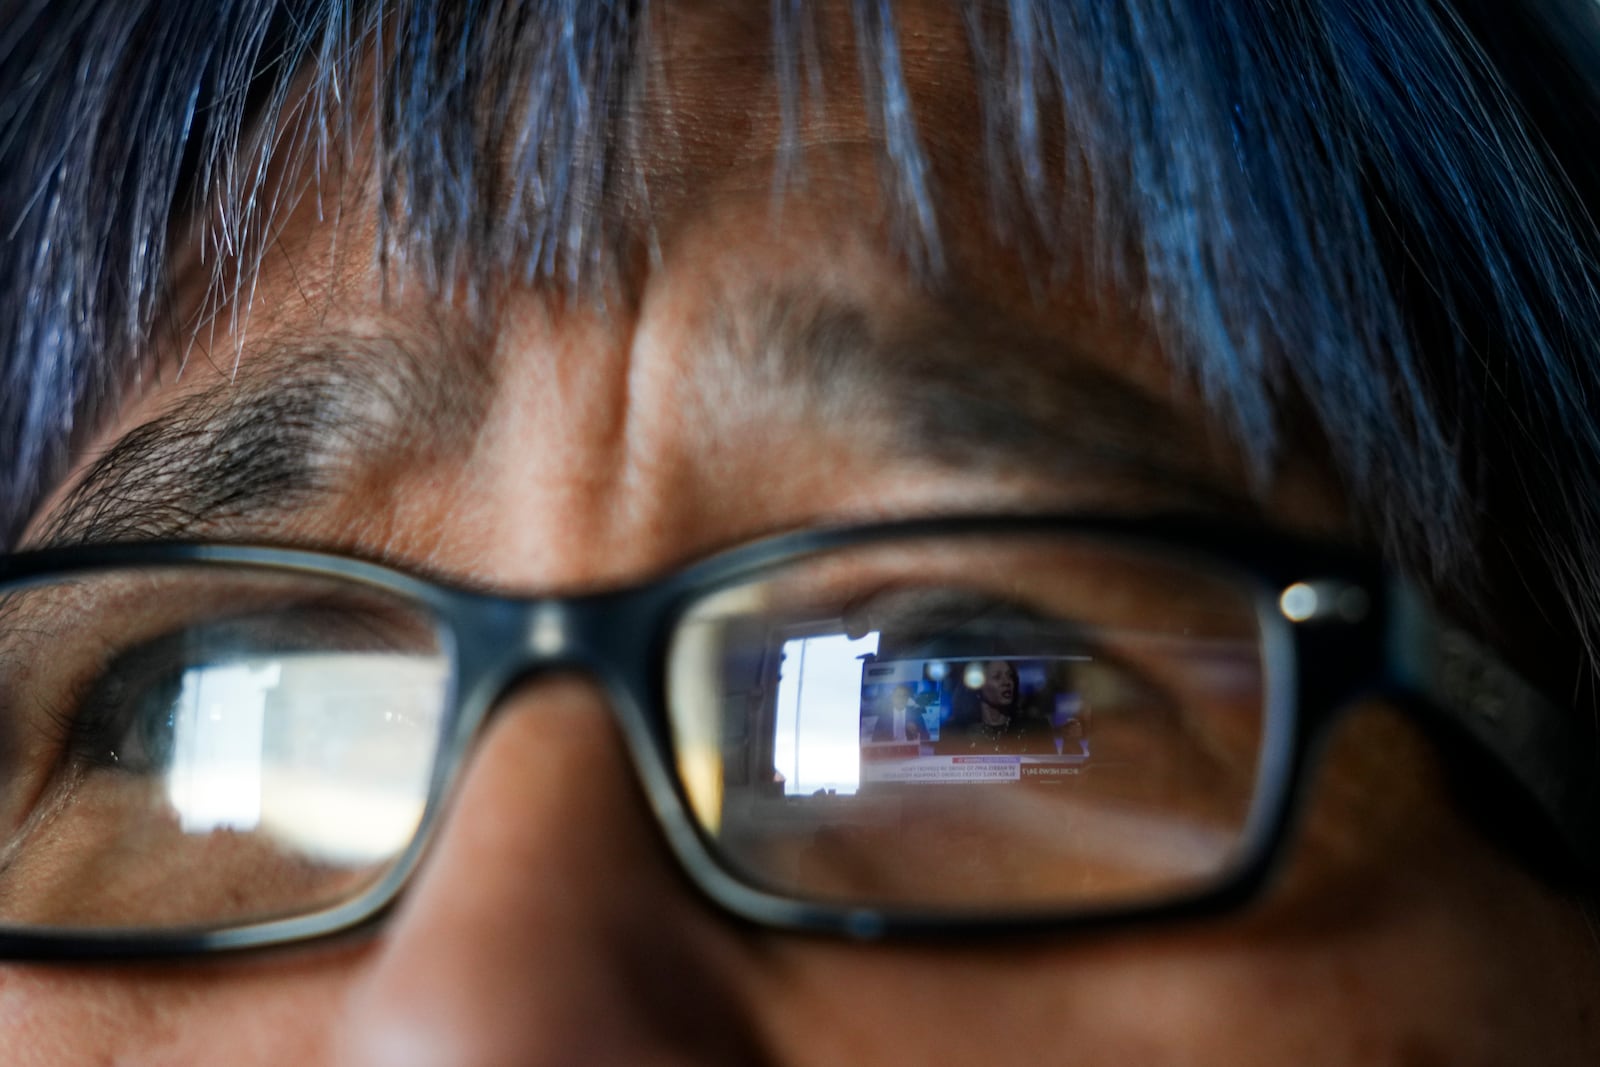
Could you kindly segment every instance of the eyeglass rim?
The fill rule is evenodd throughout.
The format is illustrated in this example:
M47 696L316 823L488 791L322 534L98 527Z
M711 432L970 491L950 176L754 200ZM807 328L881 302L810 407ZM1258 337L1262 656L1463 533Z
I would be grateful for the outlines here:
M240 566L357 582L412 601L430 610L451 643L453 693L446 713L454 732L443 741L419 830L385 875L354 898L314 913L232 926L154 931L31 928L0 931L0 959L143 958L228 952L360 933L381 922L408 883L436 828L440 809L477 733L504 691L539 671L576 668L591 673L605 689L654 815L683 871L698 888L729 913L764 927L853 937L968 938L1087 929L1211 915L1235 909L1260 893L1287 848L1316 747L1338 713L1366 694L1385 696L1434 725L1472 735L1453 710L1440 707L1428 660L1441 633L1456 634L1410 586L1361 553L1256 527L1184 516L1033 513L944 516L802 529L734 546L634 587L561 597L512 596L473 590L359 557L304 548L228 543L125 543L54 548L0 557L0 592L47 578L110 569L173 566ZM821 904L750 886L725 866L692 815L674 760L665 706L665 643L684 613L706 596L807 556L877 542L986 534L1084 536L1202 560L1254 584L1268 680L1267 738L1238 862L1212 886L1165 901L1089 910L1038 909L985 915ZM480 655L479 650L515 645L537 612L607 618L612 641L637 645L632 653L576 647L540 657L522 647ZM1361 619L1319 619L1314 626L1297 625L1275 609L1278 591L1313 578L1364 590L1372 609ZM1354 668L1333 691L1312 689L1300 668L1308 653L1325 659L1329 644ZM1572 806L1600 824L1587 797ZM1600 845L1582 860L1600 870ZM1535 709L1547 719L1556 706Z

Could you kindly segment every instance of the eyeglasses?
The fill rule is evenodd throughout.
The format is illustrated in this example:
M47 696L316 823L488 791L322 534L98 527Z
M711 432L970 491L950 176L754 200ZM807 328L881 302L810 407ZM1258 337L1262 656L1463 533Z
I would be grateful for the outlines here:
M1600 839L1578 716L1548 702L1376 565L1339 552L1192 522L1088 517L986 516L807 531L740 547L638 587L569 598L510 598L463 590L355 559L294 550L216 545L107 546L16 555L0 561L0 954L14 958L200 953L316 938L378 921L412 874L470 744L510 685L553 666L590 671L606 689L654 812L689 877L724 908L759 924L866 936L1062 926L1214 911L1238 905L1262 886L1281 850L1316 743L1341 709L1368 695L1391 700L1440 736L1468 741L1507 793L1532 806L1585 866L1600 866Z

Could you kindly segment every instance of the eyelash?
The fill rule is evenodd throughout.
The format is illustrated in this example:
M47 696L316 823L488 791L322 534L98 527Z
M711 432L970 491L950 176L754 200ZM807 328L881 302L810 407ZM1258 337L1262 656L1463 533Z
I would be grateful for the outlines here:
M138 706L147 695L180 676L178 671L226 659L230 651L245 646L254 655L266 656L323 647L347 650L405 647L398 630L385 634L382 618L368 605L339 604L329 597L261 608L253 612L179 626L127 646L107 662L97 662L59 690L55 700L39 706L34 720L44 732L59 774L66 770L101 769L137 772L149 769L142 760L120 760L116 748L139 727L144 708ZM96 693L114 687L120 691L112 699L95 700ZM197 641L209 654L197 657L188 651Z

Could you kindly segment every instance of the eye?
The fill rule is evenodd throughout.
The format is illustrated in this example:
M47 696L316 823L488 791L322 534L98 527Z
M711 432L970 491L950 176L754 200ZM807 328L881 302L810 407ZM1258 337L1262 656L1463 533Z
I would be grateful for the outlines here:
M0 920L58 925L154 928L252 921L327 908L380 878L409 845L423 817L451 694L450 660L442 634L428 612L380 591L333 579L213 567L108 572L12 593L0 607L0 721L4 838L0 840Z
M989 631L1003 637L1024 621L1043 623L1047 618L1030 609L1027 605L981 588L918 584L896 584L872 590L846 605L841 614L849 633L878 632L881 644L895 649L937 655L942 646L970 647L971 641ZM1057 629L1066 624L1064 620L1055 620Z
M1030 715L1057 732L1066 731L1091 742L1100 766L1139 761L1149 777L1156 759L1185 761L1190 775L1200 774L1211 761L1232 757L1233 743L1213 735L1220 726L1211 712L1220 688L1215 680L1232 666L1252 718L1258 697L1255 641L1186 640L1164 632L1098 625L1091 619L1051 615L1045 607L969 589L898 587L879 590L851 604L844 615L852 631L877 633L877 649L864 668L863 708L882 699L881 686L917 683L925 704L942 718L933 725L970 725L979 704ZM937 739L953 752L961 746L958 738ZM973 652L988 652L999 658L971 659Z
M1114 906L1205 882L1234 860L1247 823L1262 746L1267 686L1254 587L1200 562L1087 537L999 535L862 546L803 560L707 598L684 618L669 663L669 693L680 771L700 824L730 867L762 887L828 902L942 911Z
M177 733L200 729L203 721L215 733L224 732L243 715L259 714L268 693L280 685L286 664L302 670L313 658L337 654L406 652L406 628L386 633L386 620L355 605L347 606L323 598L314 602L281 604L266 612L200 619L117 652L96 674L73 684L79 695L51 711L65 740L63 758L91 767L158 776L171 770Z
M184 641L169 637L119 654L91 683L86 693L52 712L65 739L63 758L89 765L138 774L162 774L170 765L177 707L183 692L184 679L193 670L182 656Z

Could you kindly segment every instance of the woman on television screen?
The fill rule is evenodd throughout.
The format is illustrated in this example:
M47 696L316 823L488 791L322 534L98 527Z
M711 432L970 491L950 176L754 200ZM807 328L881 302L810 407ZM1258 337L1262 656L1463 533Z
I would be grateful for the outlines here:
M1054 750L1047 723L1027 712L1023 705L1020 679L1015 665L1009 660L996 659L987 661L973 661L960 670L952 672L951 712L947 743L940 746L943 750L1021 754Z

